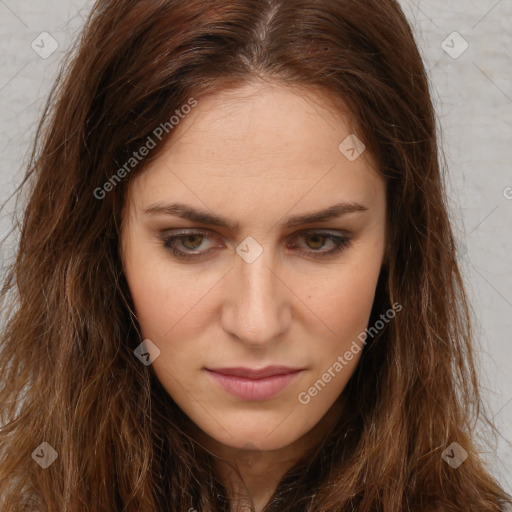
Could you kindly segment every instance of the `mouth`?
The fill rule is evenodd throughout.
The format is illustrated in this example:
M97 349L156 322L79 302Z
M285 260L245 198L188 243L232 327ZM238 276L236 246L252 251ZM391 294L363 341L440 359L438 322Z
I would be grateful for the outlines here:
M276 395L287 387L303 370L302 368L294 368L290 367L273 365L260 369L256 369L240 367L232 368L206 368L206 371L211 375L215 382L221 386L224 390L242 400L249 401L260 401L268 399Z

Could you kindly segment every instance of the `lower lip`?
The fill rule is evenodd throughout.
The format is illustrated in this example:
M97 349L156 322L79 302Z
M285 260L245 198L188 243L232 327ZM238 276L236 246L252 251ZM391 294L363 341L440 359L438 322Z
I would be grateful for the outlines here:
M259 379L254 379L243 377L226 375L207 370L218 383L226 390L233 395L243 400L250 401L259 401L269 399L284 389L301 371L290 373L277 375Z

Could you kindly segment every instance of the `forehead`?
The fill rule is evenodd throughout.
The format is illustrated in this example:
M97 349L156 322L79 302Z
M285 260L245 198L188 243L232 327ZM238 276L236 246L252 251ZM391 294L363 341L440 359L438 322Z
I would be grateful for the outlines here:
M274 159L299 160L331 161L333 154L338 156L337 149L342 137L351 134L353 121L348 111L335 110L318 89L251 83L238 89L219 92L201 98L197 107L176 127L168 146L175 146L173 153L176 158L185 152L188 158L210 156L213 166L218 159L226 160L230 151L229 160L242 161L257 156L266 160Z
M252 83L238 89L223 91L200 98L196 107L180 120L162 152L134 182L134 191L153 200L165 199L164 192L188 187L190 191L202 194L228 192L232 195L248 193L252 200L263 195L274 194L279 197L294 196L297 200L306 193L311 197L327 193L332 196L337 190L348 199L364 200L375 194L381 178L377 171L377 164L369 153L365 152L356 161L349 161L339 148L340 144L353 133L353 123L348 110L335 109L325 96L315 89Z

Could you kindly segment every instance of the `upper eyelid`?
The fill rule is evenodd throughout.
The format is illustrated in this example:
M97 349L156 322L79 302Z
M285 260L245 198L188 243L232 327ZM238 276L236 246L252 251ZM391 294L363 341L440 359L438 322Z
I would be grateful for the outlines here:
M183 235L184 236L194 234L203 234L217 236L221 236L212 229L208 228L196 228L193 227L189 228L177 228L160 231L163 237L179 236ZM316 233L321 233L334 234L338 236L349 236L350 232L347 230L343 230L331 228L314 228L303 228L294 231L287 236L299 234Z

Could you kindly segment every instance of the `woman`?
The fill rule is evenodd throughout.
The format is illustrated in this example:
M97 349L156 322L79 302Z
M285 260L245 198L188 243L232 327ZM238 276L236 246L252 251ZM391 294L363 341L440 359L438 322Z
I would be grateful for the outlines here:
M40 126L25 184L30 187L16 260L5 280L1 302L10 308L1 344L2 408L0 491L2 510L95 511L377 511L501 510L512 501L484 467L474 443L474 419L488 420L481 401L472 348L472 330L447 211L436 138L436 125L424 67L405 17L395 0L145 1L97 1L73 58L63 69Z

